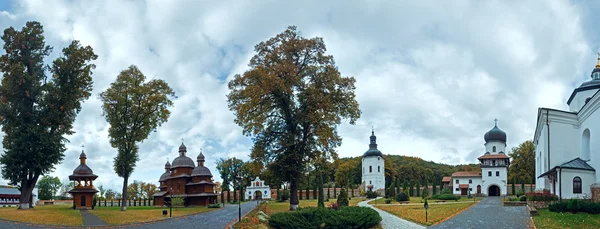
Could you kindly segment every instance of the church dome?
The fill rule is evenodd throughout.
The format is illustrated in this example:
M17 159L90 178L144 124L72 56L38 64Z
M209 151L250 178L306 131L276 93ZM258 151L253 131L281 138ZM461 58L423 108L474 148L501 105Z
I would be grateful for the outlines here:
M171 175L171 173L167 172L166 172L162 174L159 180L159 182L163 181L170 177Z
M195 168L194 168L192 172L191 176L207 176L212 177L212 175L210 171L207 167L203 166L199 166Z
M195 166L195 165L194 161L190 158L184 155L180 155L179 157L175 158L172 164L171 165L171 169L182 167L194 168Z
M378 156L382 157L383 155L381 151L377 149L376 137L374 134L374 129L371 136L370 137L369 151L368 149L363 155L363 157Z
M485 142L496 141L506 142L506 133L497 127L497 125L495 125L494 128L493 128L484 135L484 138Z

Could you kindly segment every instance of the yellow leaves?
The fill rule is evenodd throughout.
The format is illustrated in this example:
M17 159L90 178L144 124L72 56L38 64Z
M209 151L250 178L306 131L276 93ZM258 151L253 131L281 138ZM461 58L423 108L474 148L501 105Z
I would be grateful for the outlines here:
M412 205L376 205L375 207L397 216L404 219L410 220L410 221L425 225L431 225L439 222L444 221L461 212L469 207L473 205L478 202L465 202L463 203L455 203L433 204L429 204L428 213L428 218L426 223L426 213L424 208L422 204Z

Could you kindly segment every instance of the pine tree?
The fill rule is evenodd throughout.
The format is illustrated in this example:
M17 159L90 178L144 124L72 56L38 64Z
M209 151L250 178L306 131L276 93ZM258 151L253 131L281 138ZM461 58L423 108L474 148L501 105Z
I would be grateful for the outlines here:
M512 184L512 195L515 195L516 193L516 189L515 191L516 187L515 189L516 183L515 179L513 179Z
M410 186L409 194L412 198L414 195L414 186L412 182L411 181Z
M417 183L416 186L416 195L414 196L420 196L421 191L420 188L420 183Z
M310 198L310 192L308 184L306 188L306 194L305 192L306 196L306 200L309 200Z
M391 182L391 185L389 189L390 191L389 195L391 199L392 198L396 196L395 189L395 182Z
M298 188L298 190L299 194L298 192L299 200L302 200L303 198L302 192L302 188Z
M521 189L524 194L525 191L525 181L523 180L521 184Z
M337 203L339 207L349 206L348 205L348 195L346 189L342 188L340 192L340 194L337 198Z
M429 190L427 180L424 185L424 188L421 194L421 197L424 199L428 197L429 197Z
M437 180L435 180L432 184L432 195L436 195L437 193Z
M313 199L317 199L317 190L318 182L315 182L315 185L313 187Z
M404 181L403 184L402 188L402 192L404 192L408 194L408 185L407 181Z
M337 198L337 189L335 185L334 186L334 194L333 198Z

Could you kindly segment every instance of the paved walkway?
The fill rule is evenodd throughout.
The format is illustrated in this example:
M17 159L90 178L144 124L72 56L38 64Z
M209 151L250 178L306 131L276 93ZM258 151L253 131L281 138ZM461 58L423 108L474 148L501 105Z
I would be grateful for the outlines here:
M399 228L403 229L420 228L426 228L420 225L400 218L396 216L379 209L367 204L367 202L372 200L367 200L365 201L359 202L358 205L359 206L369 207L374 209L379 213L382 218L382 222L381 223L383 228L388 229L392 229ZM380 198L382 197L377 197Z
M84 226L103 226L108 225L106 222L97 216L93 214L87 210L80 210L80 213L82 217Z
M450 219L439 224L431 227L432 229L479 228L508 228L513 229L526 228L530 228L529 213L526 206L514 206L506 207L502 206L501 199L500 197L486 197L477 204Z
M238 205L226 204L224 208L217 210L177 219L171 219L150 224L143 224L138 226L120 227L114 227L117 228L153 229L191 229L195 228L210 229L224 229L227 225L229 223L238 218ZM20 223L16 223L0 220L0 229L27 229L36 228L34 229L43 228L61 228L56 226L50 227L41 227ZM242 216L251 211L256 205L255 201L242 203L241 206ZM82 228L95 228L93 227L79 227Z

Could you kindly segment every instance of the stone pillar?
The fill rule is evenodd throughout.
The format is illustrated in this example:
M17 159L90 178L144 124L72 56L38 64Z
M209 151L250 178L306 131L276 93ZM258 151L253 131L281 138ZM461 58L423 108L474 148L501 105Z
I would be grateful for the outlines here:
M592 201L596 203L600 202L600 183L596 183L591 186L592 200Z

